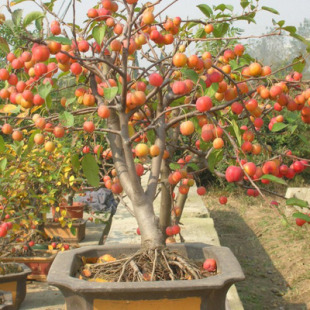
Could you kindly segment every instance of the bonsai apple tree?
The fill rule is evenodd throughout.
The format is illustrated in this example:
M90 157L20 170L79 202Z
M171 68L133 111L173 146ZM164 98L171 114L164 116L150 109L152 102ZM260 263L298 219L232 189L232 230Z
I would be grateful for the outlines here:
M246 44L241 41L250 37L242 37L233 25L235 21L255 22L255 15L261 11L271 14L279 14L274 9L245 1L240 2L241 14L235 14L231 5L220 4L214 7L204 4L196 6L201 18L191 20L175 16L167 17L164 12L172 5L182 5L182 1L156 1L152 3L138 0L102 1L85 11L85 22L79 21L76 12L76 0L72 4L72 21L61 19L53 10L54 2L30 1L37 10L25 15L18 5L28 0L7 1L4 25L10 28L21 27L24 44L11 51L10 46L2 37L0 47L6 54L6 63L0 70L0 79L3 84L0 94L2 105L0 148L2 157L9 154L3 143L9 142L27 149L30 143L50 154L67 138L72 145L78 145L78 152L70 155L72 167L77 170L81 165L87 182L96 188L101 181L115 194L129 196L141 235L141 246L148 251L164 247L166 236L181 232L178 223L189 189L198 179L198 175L207 170L218 177L246 188L251 196L263 195L268 182L284 184L308 166L308 159L295 157L289 150L271 148L268 142L273 135L295 133L294 122L310 123L310 90L302 76L305 59L301 56L274 73L269 64L261 64L246 53ZM295 29L282 21L274 23L274 31L267 36L278 36L284 33L302 41L309 50L309 42L297 34ZM155 215L153 203L158 194L161 198L160 216ZM296 199L287 202L307 209L307 204ZM305 221L310 220L303 208L296 216ZM142 186L140 177L146 173L147 185ZM205 194L206 189L198 185L198 194ZM222 204L227 201L226 197L221 197Z

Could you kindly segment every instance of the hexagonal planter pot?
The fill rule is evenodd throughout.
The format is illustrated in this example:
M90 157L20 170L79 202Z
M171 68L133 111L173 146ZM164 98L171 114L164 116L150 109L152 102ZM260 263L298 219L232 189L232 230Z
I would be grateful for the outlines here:
M0 290L0 310L8 310L12 309L13 305L12 294L11 292L5 291Z
M182 254L194 260L203 261L207 258L215 258L217 262L218 274L204 279L198 280L163 281L123 283L102 283L85 281L74 277L82 263L80 257L98 257L104 254L110 254L117 257L121 254L132 254L139 250L139 245L122 245L96 246L86 247L66 252L59 253L53 263L48 275L48 283L59 288L65 297L67 310L77 309L82 310L98 309L131 310L144 309L142 310L173 309L202 310L226 310L226 294L231 285L236 282L244 280L244 275L238 262L232 252L227 248L208 245L200 243L189 243L187 244L176 244L169 246L173 249L177 250Z
M37 256L29 257L8 257L0 258L0 261L5 262L11 262L22 263L26 265L30 268L32 272L27 277L28 280L45 281L46 281L47 275L52 263L56 256L57 252L58 251L45 251L37 250L36 252Z
M26 282L27 276L31 273L31 269L24 264L17 264L22 267L23 271L18 273L13 273L5 275L0 275L0 290L3 290L8 291L12 293L13 305L12 309L18 309L20 305L23 301L26 295Z

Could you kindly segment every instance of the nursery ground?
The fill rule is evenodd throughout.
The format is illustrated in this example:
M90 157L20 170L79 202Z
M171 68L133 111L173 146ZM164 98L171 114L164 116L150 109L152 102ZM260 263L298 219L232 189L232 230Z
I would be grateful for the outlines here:
M204 201L214 221L220 239L221 245L230 247L239 261L246 276L246 281L236 284L244 309L258 310L262 309L303 310L310 309L310 225L306 224L302 227L296 226L293 218L288 216L288 225L277 210L260 198L253 198L245 196L241 190L237 190L232 194L228 195L228 202L225 206L219 204L218 197L225 193L214 190L211 196L205 196ZM280 209L287 214L291 212L282 203ZM275 197L268 197L268 201L275 200Z

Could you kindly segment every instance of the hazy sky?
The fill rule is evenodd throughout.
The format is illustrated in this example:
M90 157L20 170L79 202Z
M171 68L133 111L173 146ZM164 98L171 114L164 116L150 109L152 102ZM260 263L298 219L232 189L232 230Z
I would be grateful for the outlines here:
M302 22L304 18L310 18L310 0L260 0L259 2L261 6L267 6L272 7L279 11L281 15L275 15L265 11L259 12L256 19L258 24L254 25L252 24L248 25L246 21L241 22L238 26L245 29L247 34L259 34L265 31L266 27L272 25L272 17L276 20L285 20L287 25L293 25L298 26L300 22ZM236 12L241 12L240 0L179 0L178 2L168 9L166 14L170 16L177 16L193 18L203 18L202 14L196 7L196 5L205 3L210 6L222 3L234 5ZM85 20L87 9L99 2L96 0L82 0L81 3L77 2L77 21ZM37 10L37 6L29 1L23 3L12 8L23 8L26 12ZM63 0L56 0L55 12L58 12L60 6L63 2ZM172 0L163 0L159 7L162 8L173 1ZM66 19L71 21L72 17L72 8L70 8ZM151 2L156 0L139 0L140 3ZM66 7L70 0L65 0L65 5ZM61 13L64 11L64 7L61 11ZM255 0L252 2L256 3ZM1 2L5 0L0 0Z

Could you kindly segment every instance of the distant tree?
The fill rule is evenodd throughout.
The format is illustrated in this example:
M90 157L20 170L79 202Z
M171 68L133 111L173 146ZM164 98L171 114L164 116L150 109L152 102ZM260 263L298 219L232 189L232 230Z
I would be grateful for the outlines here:
M265 37L259 40L252 39L248 41L248 53L254 58L263 63L271 63L273 71L283 67L286 64L292 62L295 58L299 57L303 57L305 60L305 67L303 72L304 76L310 76L310 59L307 51L307 47L304 43L297 39L291 37L288 37L287 33L282 33L278 36ZM310 19L305 18L298 28L289 26L287 26L292 28L292 31L306 39L310 39ZM285 57L279 52L279 48L284 49L286 52ZM266 34L274 32L274 29L268 28Z

